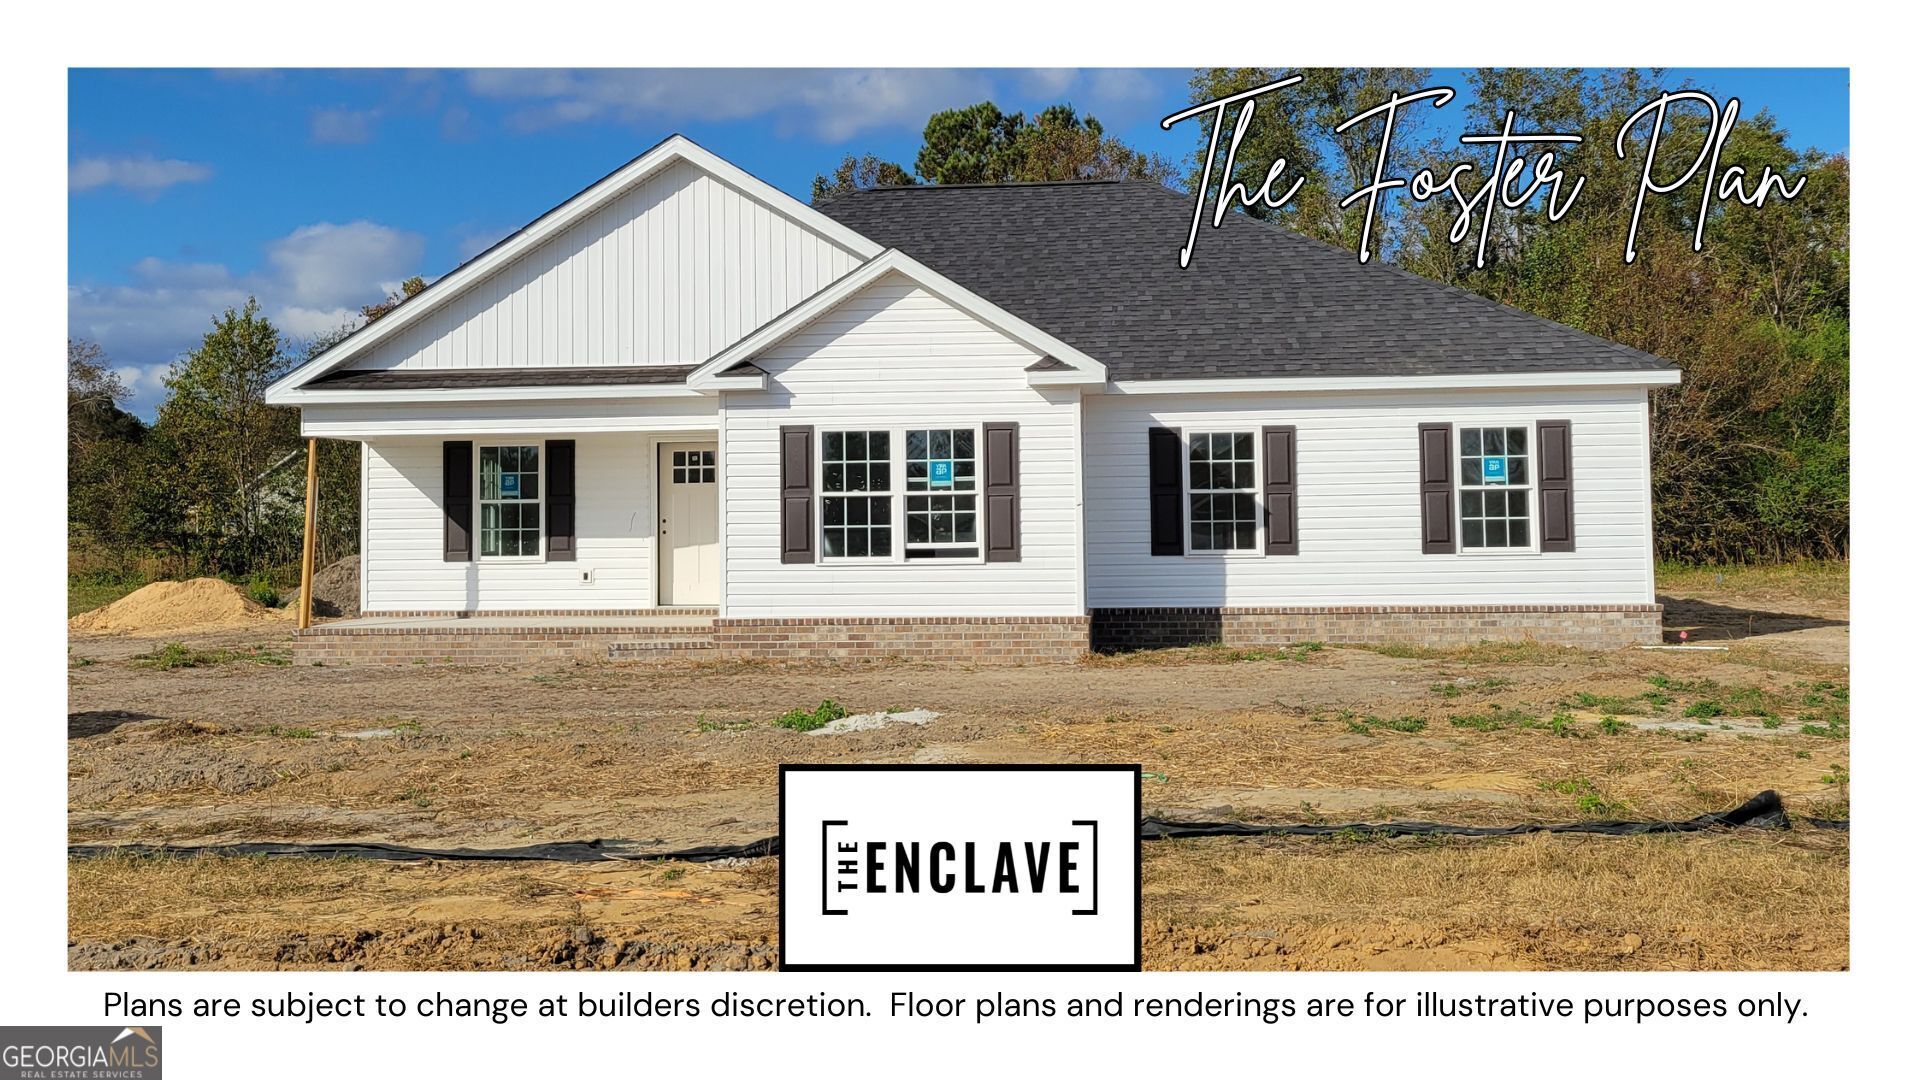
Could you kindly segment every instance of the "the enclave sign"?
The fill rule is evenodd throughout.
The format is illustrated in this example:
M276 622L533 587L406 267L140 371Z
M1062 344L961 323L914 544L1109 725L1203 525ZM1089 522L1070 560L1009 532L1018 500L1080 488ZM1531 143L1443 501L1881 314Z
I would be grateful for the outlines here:
M781 963L786 970L1135 970L1139 969L1139 767L1135 765L787 765L781 769Z

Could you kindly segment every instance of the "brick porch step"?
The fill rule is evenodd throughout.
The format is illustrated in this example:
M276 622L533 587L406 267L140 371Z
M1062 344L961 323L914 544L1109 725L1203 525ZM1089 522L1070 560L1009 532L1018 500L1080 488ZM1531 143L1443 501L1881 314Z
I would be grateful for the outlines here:
M683 629L676 632L647 633L628 640L610 642L607 647L607 658L613 662L632 662L671 658L693 658L703 652L710 652L714 646L711 634L694 634Z

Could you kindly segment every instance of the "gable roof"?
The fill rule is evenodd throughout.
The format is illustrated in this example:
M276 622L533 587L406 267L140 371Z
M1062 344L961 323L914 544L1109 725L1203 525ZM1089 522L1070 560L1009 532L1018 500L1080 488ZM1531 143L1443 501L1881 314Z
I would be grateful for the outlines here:
M287 401L290 393L341 367L382 340L388 340L491 275L611 202L638 182L678 162L687 162L854 252L856 258L869 259L881 252L881 246L680 135L675 133L440 278L375 322L365 324L318 356L283 376L267 389L267 400L276 403Z
M761 353L889 274L899 274L954 307L1043 356L1027 369L1031 383L1051 385L1104 384L1108 376L1106 367L1071 344L1062 341L898 250L889 249L795 305L698 366L687 378L687 385L696 388L718 387Z
M1202 225L1188 269L1177 262L1194 214L1191 198L1149 180L879 188L845 194L818 207L824 214L889 248L897 248L1105 364L1115 381L1326 376L1448 376L1674 372L1665 360L1381 263L1359 264L1355 255L1236 212L1215 229Z

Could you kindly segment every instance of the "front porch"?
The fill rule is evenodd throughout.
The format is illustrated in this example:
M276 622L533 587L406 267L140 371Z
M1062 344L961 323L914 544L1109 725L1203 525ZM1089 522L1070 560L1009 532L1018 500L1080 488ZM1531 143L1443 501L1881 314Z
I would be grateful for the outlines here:
M709 608L671 608L640 612L414 613L368 616L320 623L298 631L294 643L295 663L330 666L459 665L509 664L551 660L635 662L711 657L716 610Z

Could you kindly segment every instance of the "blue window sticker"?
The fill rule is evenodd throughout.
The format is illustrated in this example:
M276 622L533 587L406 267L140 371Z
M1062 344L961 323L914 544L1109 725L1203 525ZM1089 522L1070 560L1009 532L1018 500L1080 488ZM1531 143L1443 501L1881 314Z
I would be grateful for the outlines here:
M1506 468L1507 460L1504 456L1488 456L1483 459L1483 482L1489 484L1503 484L1507 482L1507 472Z
M929 465L929 483L931 487L951 488L953 484L953 462L949 460L930 460Z
M520 478L518 474L512 473L507 473L500 476L501 492L504 497L518 497L520 492Z

